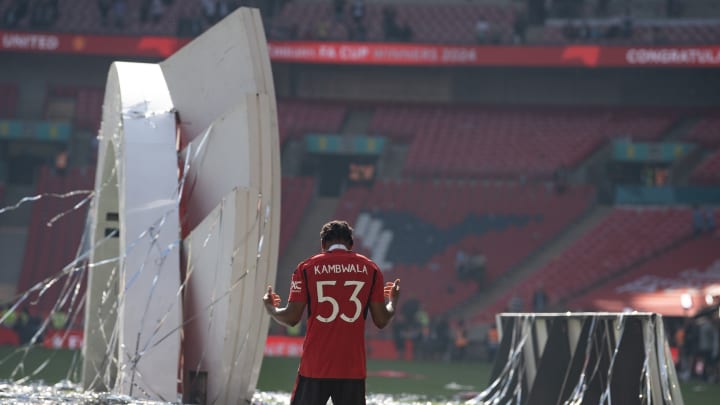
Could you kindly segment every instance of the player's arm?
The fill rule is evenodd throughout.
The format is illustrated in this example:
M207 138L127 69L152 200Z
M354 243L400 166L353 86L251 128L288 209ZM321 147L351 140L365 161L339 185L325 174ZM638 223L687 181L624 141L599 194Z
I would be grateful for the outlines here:
M388 325L394 316L398 303L400 291L400 280L397 279L393 282L387 282L384 288L384 297L389 298L388 302L370 302L370 311L375 325L381 329Z
M268 289L266 293L263 297L264 306L269 315L279 323L288 326L295 326L300 322L305 308L306 303L304 302L294 301L290 302L283 308L279 308L280 302L281 300L278 294L274 293L271 286L268 286Z

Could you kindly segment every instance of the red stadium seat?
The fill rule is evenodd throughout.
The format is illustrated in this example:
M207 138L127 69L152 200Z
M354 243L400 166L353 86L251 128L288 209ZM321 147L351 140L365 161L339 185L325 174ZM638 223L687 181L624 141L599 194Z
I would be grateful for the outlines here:
M698 19L670 20L655 19L647 23L641 20L636 20L631 37L627 38L620 37L606 38L600 37L586 40L579 38L568 38L563 34L564 26L556 25L545 25L540 42L548 44L560 44L581 42L585 41L589 43L608 45L657 44L716 44L720 39L720 29L717 23L711 20ZM606 32L613 24L617 24L617 19L607 19L599 22L596 28L601 33ZM574 25L579 28L582 21L575 20Z
M516 178L520 176L549 177L559 168L574 166L587 157L602 144L612 138L627 136L640 140L657 139L673 122L678 114L671 111L638 109L543 107L509 107L401 105L378 107L371 123L371 131L397 141L410 143L404 170L408 176L434 176L439 174L454 177L505 177Z
M87 211L87 204L77 209L72 208L86 196L82 195L62 199L50 196L41 199L33 204L31 222L28 228L28 234L22 270L17 288L19 292L24 292L43 280L59 275L62 269L76 257L84 230ZM75 190L92 190L94 171L75 168L70 169L65 176L56 175L49 167L43 167L39 172L36 194L56 193L60 194ZM60 281L47 290L39 301L36 310L44 313L50 310L57 300L66 278L61 278ZM53 217L67 211L68 213L49 226L49 222Z
M102 109L104 97L104 88L87 87L61 86L51 88L48 93L47 98L46 107L52 105L53 100L62 99L70 100L74 104L71 111L66 112L72 115L72 120L78 128L89 130L94 132L98 130L102 115ZM50 113L50 111L46 111L46 115ZM51 118L59 118L57 117L48 117Z
M702 119L697 123L685 137L685 139L699 143L707 147L720 147L720 116L710 116Z
M281 228L279 248L280 256L284 253L290 240L294 237L300 223L305 213L306 209L314 194L315 183L315 179L311 177L282 177L282 195Z
M17 109L19 93L17 85L7 84L0 84L0 119L10 119L15 118Z
M704 159L692 172L690 178L694 183L711 185L720 184L720 150L716 150L709 156Z
M300 137L308 133L320 133L324 134L333 133L339 133L346 114L346 106L336 103L289 100L283 100L278 103L278 115L280 138L281 145L289 139L296 137Z
M576 240L565 250L552 260L515 286L502 297L480 312L475 319L476 322L490 322L495 313L505 311L513 294L517 294L527 302L538 284L542 283L551 299L558 302L568 297L574 292L591 287L595 283L617 274L618 271L631 267L637 262L656 255L692 233L692 217L690 208L666 207L617 207L603 221Z
M691 270L704 271L717 262L718 258L718 249L720 249L720 240L712 236L702 236L687 241L674 248L667 251L609 282L598 287L580 297L575 298L568 303L568 307L574 310L613 311L623 310L613 303L603 303L603 297L611 298L617 288L630 282L642 279L675 278L683 271ZM629 307L633 303L626 303ZM675 305L680 306L679 301Z

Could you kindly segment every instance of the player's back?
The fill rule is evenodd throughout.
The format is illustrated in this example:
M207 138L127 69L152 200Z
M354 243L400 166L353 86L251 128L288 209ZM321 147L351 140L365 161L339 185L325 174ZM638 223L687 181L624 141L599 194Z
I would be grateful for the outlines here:
M303 357L300 367L300 374L306 377L319 378L365 378L365 324L370 300L383 301L383 277L375 263L363 256L343 249L336 249L312 257L299 265L293 277L291 288L291 300L306 301L308 306L308 322Z

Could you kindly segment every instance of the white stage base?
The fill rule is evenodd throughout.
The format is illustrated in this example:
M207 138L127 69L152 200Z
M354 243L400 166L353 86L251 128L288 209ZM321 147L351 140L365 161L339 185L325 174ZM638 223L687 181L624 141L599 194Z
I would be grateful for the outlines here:
M88 292L83 385L94 390L109 390L143 399L176 400L179 394L203 403L245 403L251 400L259 373L269 320L260 304L266 285L275 283L280 217L280 164L277 113L268 50L258 10L239 9L160 65L113 63L107 83L92 222L93 252ZM118 239L105 238L109 229L119 229ZM187 269L179 261L181 249ZM185 337L180 347L181 330Z
M101 130L100 156L96 178L96 203L92 212L94 224L93 244L106 237L105 228L99 224L118 215L118 252L105 252L99 248L91 258L91 264L111 257L119 257L117 264L117 295L114 300L117 310L116 329L105 327L104 345L85 345L85 381L90 386L98 364L106 364L109 357L116 356L117 378L114 384L115 390L132 395L169 400L177 400L177 374L167 370L177 370L180 350L180 331L175 329L181 322L181 304L177 293L180 287L179 268L179 249L169 247L179 244L179 234L177 186L176 118L161 70L156 64L116 63L110 69L103 116L108 117ZM110 265L91 270L86 315L88 337L97 334L96 304L106 302L95 288L109 281L100 271L112 270ZM116 201L105 200L102 185L114 173L117 179L117 195ZM160 338L164 338L162 344L156 344Z

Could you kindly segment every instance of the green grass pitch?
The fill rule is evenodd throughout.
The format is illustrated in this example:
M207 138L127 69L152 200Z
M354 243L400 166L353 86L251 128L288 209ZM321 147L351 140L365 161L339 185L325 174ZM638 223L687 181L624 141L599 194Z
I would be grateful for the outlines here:
M368 372L367 389L368 393L401 394L416 394L438 399L451 399L459 392L445 387L451 383L461 386L472 386L475 391L481 390L487 386L491 365L487 363L455 363L411 361L368 360ZM68 369L74 360L79 361L77 352L68 350L49 350L41 348L34 348L28 351L23 368L15 375L16 379L32 373L49 359L46 366L32 378L50 384L65 379L68 375ZM257 387L261 391L273 391L288 392L292 389L299 361L297 358L265 357ZM692 381L681 384L685 405L716 405L720 396L720 384L709 384ZM17 348L0 346L0 380L10 378L23 353L14 353ZM398 375L405 372L405 378L394 378L386 375ZM387 372L380 376L371 376L379 372Z

